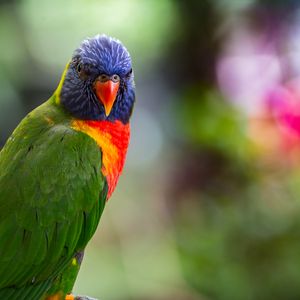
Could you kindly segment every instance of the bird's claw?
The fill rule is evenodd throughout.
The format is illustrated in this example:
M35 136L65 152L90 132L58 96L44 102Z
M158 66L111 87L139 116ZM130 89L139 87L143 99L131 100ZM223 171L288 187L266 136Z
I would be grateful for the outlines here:
M97 300L99 299L89 297L87 296L75 296L74 300Z

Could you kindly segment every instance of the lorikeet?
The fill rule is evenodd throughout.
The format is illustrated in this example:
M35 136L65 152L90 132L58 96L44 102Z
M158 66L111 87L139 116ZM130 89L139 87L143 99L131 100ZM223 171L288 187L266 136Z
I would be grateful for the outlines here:
M130 55L120 41L104 35L99 35L93 38L84 40L74 53L72 59L67 65L57 89L49 100L28 114L14 131L0 153L0 299L15 300L48 300L75 299L70 295L82 258L85 247L95 231L106 202L113 192L124 164L130 134L129 123L135 99L135 90Z

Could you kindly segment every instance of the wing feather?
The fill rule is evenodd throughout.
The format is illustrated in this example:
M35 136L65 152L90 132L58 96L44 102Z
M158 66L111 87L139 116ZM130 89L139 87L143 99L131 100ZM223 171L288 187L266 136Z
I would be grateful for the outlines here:
M105 195L106 183L101 173L101 154L95 142L89 137L82 133L74 131L66 126L56 125L47 130L39 131L37 135L30 136L30 127L27 132L23 126L15 132L12 138L2 150L0 154L0 269L0 291L7 289L7 293L11 293L10 287L17 287L30 286L34 283L38 286L50 286L42 283L58 275L77 251L82 250L95 231L105 203Z

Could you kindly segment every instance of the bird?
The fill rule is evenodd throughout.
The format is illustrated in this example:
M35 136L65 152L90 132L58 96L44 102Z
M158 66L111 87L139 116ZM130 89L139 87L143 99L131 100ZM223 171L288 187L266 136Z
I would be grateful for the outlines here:
M95 232L105 205L115 189L124 165L130 138L130 127L129 123L135 101L135 85L131 57L128 51L120 41L107 35L97 35L82 41L67 64L57 88L49 99L29 113L15 129L1 150L0 155L0 299L15 300L59 300L92 299L87 296L76 296L72 294L72 289L82 261L85 247Z

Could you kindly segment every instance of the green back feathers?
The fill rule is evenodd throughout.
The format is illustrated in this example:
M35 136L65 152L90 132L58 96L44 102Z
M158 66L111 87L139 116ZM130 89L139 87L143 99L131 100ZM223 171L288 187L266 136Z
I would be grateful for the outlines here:
M71 260L75 253L83 249L93 234L96 228L105 203L106 182L101 173L101 153L96 143L85 134L73 130L69 127L70 119L59 106L55 105L55 96L28 115L16 129L0 153L0 299L8 299L6 293L11 293L10 286L15 286L15 291L9 299L17 299L18 288L41 286L41 293L45 293L50 284L43 284L56 277L66 266ZM28 299L35 299L28 295Z

